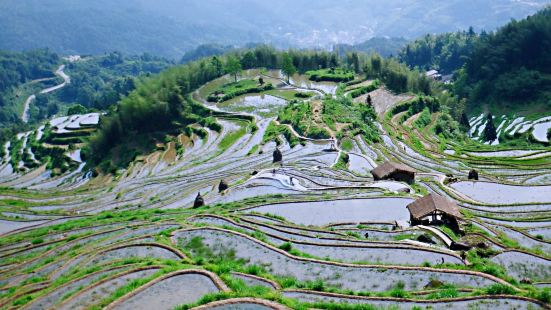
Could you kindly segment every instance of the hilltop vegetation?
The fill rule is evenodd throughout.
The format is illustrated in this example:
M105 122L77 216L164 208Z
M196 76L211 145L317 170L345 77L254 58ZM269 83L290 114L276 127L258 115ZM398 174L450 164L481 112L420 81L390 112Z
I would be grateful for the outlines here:
M46 49L42 49L20 53L4 51L0 51L0 126L10 123L16 122L20 116L18 112L9 102L20 99L21 95L13 92L17 87L23 84L34 80L54 77L55 66L60 62L59 56Z
M455 84L455 91L460 95L468 98L472 104L486 102L503 106L507 104L514 108L515 105L525 105L531 103L539 103L551 108L551 60L549 52L551 48L551 7L520 21L513 21L496 31L480 38L469 57Z
M464 31L452 33L447 33L435 35L428 34L421 38L407 44L400 52L398 56L401 62L405 63L412 68L418 68L424 71L435 69L440 71L444 74L450 74L462 67L466 60L479 36L470 27L469 31Z
M0 145L11 138L17 133L32 128L21 121L24 103L30 95L36 94L36 98L29 107L29 124L34 124L54 115L67 114L72 107L73 113L85 113L91 110L101 110L108 109L135 88L135 80L152 73L158 73L173 64L165 59L145 54L140 56L127 56L117 52L110 53L102 56L86 57L76 62L67 62L58 55L46 49L19 53L0 51L0 129ZM64 71L72 81L64 87L47 94L39 94L41 90L63 83L62 79L54 75L54 71L63 63L67 64ZM78 112L73 109L78 106Z
M397 93L411 92L415 94L432 95L438 96L445 107L441 117L449 117L448 112L454 110L453 116L458 121L464 108L455 96L448 95L442 96L442 89L432 86L433 82L417 71L408 69L406 65L398 63L395 59L384 59L377 55L368 55L361 53L354 53L354 57L339 58L335 53L291 50L283 52L264 45L251 50L243 50L218 57L207 58L169 69L154 77L141 81L137 89L121 100L116 110L102 120L101 129L92 140L90 147L90 158L97 164L103 162L102 166L114 168L127 165L136 156L152 149L156 141L163 141L165 134L176 134L184 132L186 128L195 123L203 124L202 120L214 113L191 99L190 93L205 83L225 74L237 75L240 69L262 68L271 69L280 69L284 66L289 70L304 74L315 73L331 74L331 71L345 76L346 81L354 78L355 74L359 74L360 80L351 83L356 83L366 78L377 80L373 86L357 88L356 92L364 93L379 86L379 81L388 89ZM376 141L378 137L372 123L372 111L365 110L363 105L352 104L351 100L343 96L336 99L323 99L327 107L320 113L324 124L312 124L312 110L309 102L289 105L280 116L282 121L292 125L300 132L308 137L325 138L332 136L328 128L340 137L349 132L353 134L363 134L369 141ZM260 86L254 80L243 80L220 87L217 94L211 92L209 101L223 101L234 97L238 94L261 91Z

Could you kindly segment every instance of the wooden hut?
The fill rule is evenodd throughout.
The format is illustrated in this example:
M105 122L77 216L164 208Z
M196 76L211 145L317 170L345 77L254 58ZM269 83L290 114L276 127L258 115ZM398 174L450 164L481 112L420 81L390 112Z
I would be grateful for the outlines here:
M405 182L409 183L413 183L415 179L415 173L416 171L412 168L403 164L388 161L380 165L371 171L371 172L375 180L393 180Z
M459 228L457 220L462 218L459 208L454 202L442 196L432 193L406 205L410 213L410 219L411 225L447 224L454 230L459 231Z

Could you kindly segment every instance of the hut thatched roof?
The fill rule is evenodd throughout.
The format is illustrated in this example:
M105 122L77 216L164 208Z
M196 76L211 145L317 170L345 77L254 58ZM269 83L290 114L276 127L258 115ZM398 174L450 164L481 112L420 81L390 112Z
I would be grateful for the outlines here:
M413 218L420 219L430 214L435 211L439 211L455 217L460 219L462 216L457 205L450 200L442 196L435 194L430 194L418 199L407 206L408 209Z
M403 171L413 173L417 172L416 171L416 170L404 164L387 161L374 169L371 172L374 176L381 179L387 177L393 173L399 171Z

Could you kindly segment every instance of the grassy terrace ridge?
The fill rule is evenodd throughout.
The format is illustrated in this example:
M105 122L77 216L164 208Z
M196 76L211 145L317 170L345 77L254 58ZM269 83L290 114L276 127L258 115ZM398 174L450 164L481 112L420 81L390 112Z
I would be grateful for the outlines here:
M64 174L50 178L37 169L5 179L0 188L0 218L14 227L0 238L0 308L40 307L57 308L74 303L90 309L102 309L135 293L158 302L170 294L182 299L177 309L188 309L214 301L245 297L270 300L293 309L377 309L376 302L393 303L406 309L416 301L422 306L458 305L475 308L494 304L550 308L551 290L539 284L551 280L548 270L550 244L548 226L551 202L529 198L525 202L500 204L477 202L453 187L455 181L465 181L470 168L479 170L482 181L547 188L548 158L489 158L469 154L477 145L469 141L456 117L462 103L440 83L431 81L391 59L362 55L350 82L322 83L332 89L322 96L315 83L285 86L279 71L282 62L302 65L297 71L302 82L307 71L330 71L331 64L308 64L315 52L293 51L280 52L261 48L218 57L211 57L174 68L144 81L101 120L101 130L90 137L92 142L83 154L89 165L79 174L72 165ZM458 203L463 219L460 232L446 224L433 226L454 241L469 246L463 250L452 250L438 231L405 225L409 217L405 205L427 193L437 193ZM213 272L213 278L231 289L198 294L202 284L166 286L163 278L176 272L196 270ZM418 171L414 185L391 181L375 182L368 171L386 160L401 162ZM336 298L336 302L305 302L291 297L293 292ZM259 277L277 284L273 287L261 286L237 273ZM272 163L272 154L278 144L284 161ZM148 289L154 282L164 288L149 296ZM31 160L11 149L9 153L19 160ZM259 90L261 76L271 88ZM336 67L355 68L341 59ZM339 303L346 297L363 303ZM96 178L89 172L94 163L98 169ZM206 103L207 96L216 94L216 100ZM236 107L251 109L240 114ZM12 141L19 150L23 142ZM237 62L246 70L238 73ZM28 136L34 142L35 131Z
M236 82L229 83L223 85L213 92L207 97L207 100L213 102L221 102L229 100L234 98L238 96L250 93L260 93L271 90L275 87L270 83L266 83L260 84L259 81L254 80L250 79L243 79Z
M355 75L353 71L347 69L341 68L325 68L327 69L311 70L306 72L310 80L319 82L320 81L343 82L348 82L354 80Z

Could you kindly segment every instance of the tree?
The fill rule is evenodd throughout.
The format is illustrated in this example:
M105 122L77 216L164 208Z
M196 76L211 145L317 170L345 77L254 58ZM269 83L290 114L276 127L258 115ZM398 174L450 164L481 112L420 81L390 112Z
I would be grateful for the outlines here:
M551 128L549 128L547 132L547 135L546 135L549 142L551 142Z
M82 105L78 104L74 104L68 109L67 114L67 115L84 114L88 112L87 108Z
M460 124L466 128L466 129L470 128L470 125L467 114L463 112L461 115L461 117Z
M223 70L223 65L221 61L217 56L213 56L211 60L211 63L215 69L218 74L222 74Z
M352 53L347 54L347 62L350 67L357 73L361 72L360 71L360 63L359 58L357 53L354 52Z
M237 75L242 71L242 67L240 62L238 58L234 56L230 56L227 60L225 70L228 73L234 76L235 82L237 82Z
M366 98L366 103L370 106L372 106L372 99L369 93Z
M491 142L496 140L497 138L497 134L495 126L493 121L493 117L491 113L488 113L487 117L487 122L486 126L484 130L484 141L488 141Z
M288 53L283 54L282 71L287 77L287 82L289 82L291 76L297 72L297 70L293 63L292 58Z
M248 51L242 56L241 63L243 67L243 68L247 69L254 68L256 64L257 61L255 55L252 51Z
M382 64L382 59L377 55L373 55L371 58L371 67L375 74L379 74L381 70Z

